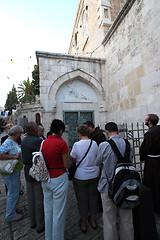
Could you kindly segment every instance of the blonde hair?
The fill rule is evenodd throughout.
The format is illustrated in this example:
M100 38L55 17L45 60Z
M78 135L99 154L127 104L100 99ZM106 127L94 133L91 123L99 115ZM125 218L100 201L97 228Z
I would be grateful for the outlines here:
M77 133L79 133L83 136L85 136L89 137L90 133L89 132L89 128L86 124L82 124L78 126L77 129Z
M7 125L6 123L5 129L8 130L14 126L12 123L8 123Z

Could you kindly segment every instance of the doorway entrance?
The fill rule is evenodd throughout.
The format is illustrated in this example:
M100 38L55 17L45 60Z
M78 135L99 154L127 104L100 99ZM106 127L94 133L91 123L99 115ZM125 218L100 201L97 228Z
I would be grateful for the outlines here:
M68 146L70 151L72 147L75 142L79 140L78 136L76 132L76 128L81 124L82 124L87 121L91 121L94 122L94 112L92 111L64 111L63 117L65 125L67 125L68 137Z

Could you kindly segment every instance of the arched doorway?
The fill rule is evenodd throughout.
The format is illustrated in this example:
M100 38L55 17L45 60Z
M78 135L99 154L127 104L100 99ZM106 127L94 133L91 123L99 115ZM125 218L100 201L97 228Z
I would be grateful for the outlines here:
M94 122L94 118L95 112L97 115L98 109L98 98L97 94L93 88L85 82L80 79L77 77L76 79L69 81L68 80L65 84L61 85L57 92L56 99L57 110L56 114L56 118L63 119L64 122L66 126L67 124L68 140L68 144L70 149L75 141L78 141L78 136L76 132L76 128L81 124L89 120Z
M36 122L38 126L41 124L41 117L39 113L37 113L36 116Z

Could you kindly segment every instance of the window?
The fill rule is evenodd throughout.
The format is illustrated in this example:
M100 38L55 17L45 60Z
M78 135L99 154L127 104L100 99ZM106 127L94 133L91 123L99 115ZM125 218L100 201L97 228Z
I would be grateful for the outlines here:
M82 27L83 41L83 49L85 45L88 38L88 19L86 7L84 11L83 10L82 21Z
M109 12L107 8L104 8L104 14L105 18L109 18Z

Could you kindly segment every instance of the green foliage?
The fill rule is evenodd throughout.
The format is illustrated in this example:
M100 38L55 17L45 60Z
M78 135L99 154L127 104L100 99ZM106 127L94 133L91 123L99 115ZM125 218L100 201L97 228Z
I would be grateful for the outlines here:
M13 85L12 89L7 95L7 99L5 105L5 110L9 110L10 112L11 113L12 113L12 109L16 109L16 104L18 104L17 92L15 86Z
M40 91L39 90L39 69L38 65L35 65L34 67L34 71L32 71L32 79L33 77L32 83L35 89L34 92L35 95L39 95Z
M15 86L13 85L12 89L7 96L7 98L5 106L5 110L9 110L11 114L12 113L12 109L16 109L16 104L21 103L19 104L35 102L35 96L38 95L39 95L39 68L36 64L34 67L34 71L32 73L33 80L30 83L29 78L21 83L19 84L18 89L18 98L17 96L17 92Z
M23 82L19 84L18 89L18 97L21 104L24 103L30 103L35 101L35 95L36 87L33 83L29 81L29 77L28 79L23 81Z

